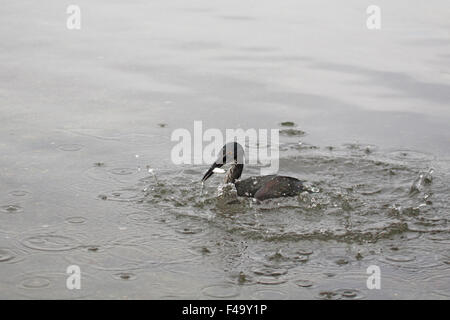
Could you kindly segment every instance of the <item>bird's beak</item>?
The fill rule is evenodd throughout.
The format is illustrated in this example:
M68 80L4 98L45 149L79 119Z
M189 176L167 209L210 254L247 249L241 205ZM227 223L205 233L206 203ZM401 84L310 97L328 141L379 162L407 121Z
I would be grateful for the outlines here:
M219 168L223 166L223 164L219 164L216 162L212 164L212 165L208 170L203 177L201 181L203 182L206 181L209 177L213 175L214 171L214 169Z
M212 176L215 171L216 173L217 168L221 168L226 162L226 155L220 154L217 159L211 166L208 170L203 177L201 181L203 182L207 180L210 176Z

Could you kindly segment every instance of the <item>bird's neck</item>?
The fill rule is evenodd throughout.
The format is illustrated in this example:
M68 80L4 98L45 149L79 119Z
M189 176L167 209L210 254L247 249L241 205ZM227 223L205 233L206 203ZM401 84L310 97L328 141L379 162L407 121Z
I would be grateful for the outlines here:
M225 183L235 183L236 180L239 179L242 173L243 168L243 164L238 164L235 160L231 165L231 166L227 172L225 178Z

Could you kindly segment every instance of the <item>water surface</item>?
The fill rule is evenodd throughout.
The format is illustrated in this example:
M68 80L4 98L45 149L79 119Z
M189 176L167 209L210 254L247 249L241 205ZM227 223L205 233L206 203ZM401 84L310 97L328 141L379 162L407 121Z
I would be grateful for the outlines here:
M450 231L448 221L450 202L450 105L450 8L447 1L434 1L432 5L418 1L378 1L382 11L382 30L370 31L365 28L365 4L351 0L344 6L332 1L286 1L283 5L270 1L170 1L76 1L82 11L82 30L66 30L66 5L57 0L11 2L3 5L0 15L0 137L0 298L84 298L142 299L225 298L254 299L389 299L426 298L448 299L450 295ZM244 198L229 204L233 192L217 197L221 176L209 179L202 193L200 181L208 165L176 166L170 160L171 132L178 127L193 130L193 121L202 119L204 128L285 129L279 123L292 120L303 134L280 135L280 173L307 180L314 190L289 199L270 200L260 204ZM82 290L66 289L66 267L75 264L82 270ZM381 290L368 290L366 268L372 264L381 267ZM245 166L244 177L259 174L259 166Z

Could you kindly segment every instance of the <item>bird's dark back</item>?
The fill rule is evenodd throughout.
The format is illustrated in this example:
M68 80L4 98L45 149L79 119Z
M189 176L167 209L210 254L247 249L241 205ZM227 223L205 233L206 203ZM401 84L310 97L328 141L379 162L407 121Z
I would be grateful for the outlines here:
M253 197L259 200L281 197L294 196L298 194L304 190L302 182L295 178L286 176L268 175L266 176L257 176L238 181L235 184L238 196L242 196Z

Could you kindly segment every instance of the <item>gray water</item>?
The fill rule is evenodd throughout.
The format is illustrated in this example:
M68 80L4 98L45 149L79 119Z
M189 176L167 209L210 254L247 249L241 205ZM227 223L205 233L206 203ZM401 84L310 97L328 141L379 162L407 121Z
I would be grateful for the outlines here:
M0 26L0 298L203 299L217 298L258 299L450 299L450 228L448 218L450 203L450 7L447 1L377 1L382 11L382 30L366 29L366 3L354 0L342 4L335 1L169 1L76 1L82 12L82 30L66 29L67 4L57 0L21 1L2 3ZM204 128L281 128L282 121L291 121L306 134L280 136L280 174L294 176L308 182L314 192L256 203L246 197L229 204L231 195L216 196L222 176L212 177L202 190L200 181L208 165L174 165L170 159L172 131L180 127L193 131L193 121L202 119ZM81 290L66 289L66 268L72 264L81 267ZM368 290L366 269L373 264L381 268L381 289ZM244 177L259 174L259 166L245 166Z

